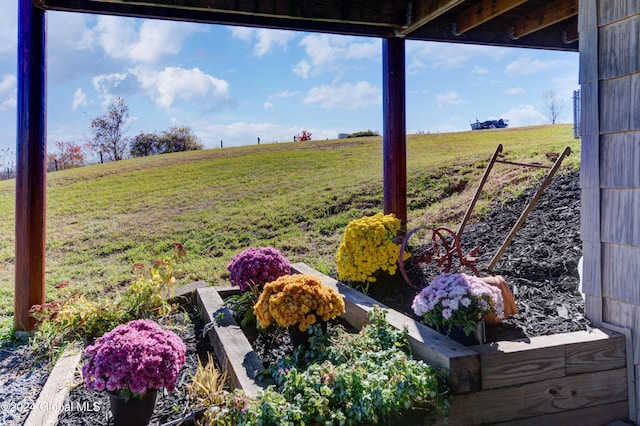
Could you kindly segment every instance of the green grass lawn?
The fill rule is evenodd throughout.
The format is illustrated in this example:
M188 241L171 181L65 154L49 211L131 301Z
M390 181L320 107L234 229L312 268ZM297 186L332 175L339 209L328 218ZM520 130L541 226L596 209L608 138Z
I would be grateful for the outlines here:
M380 137L287 143L198 151L135 159L51 173L47 177L47 299L56 299L55 285L66 280L72 290L96 296L128 283L134 262L148 262L171 252L171 242L179 241L185 244L189 254L182 266L181 283L202 279L214 285L226 284L226 266L234 255L249 246L268 245L278 249L293 262L304 261L326 274L335 266L334 257L345 227L350 220L382 211L382 146ZM456 225L461 218L487 162L498 143L503 144L506 158L513 160L551 164L544 154L570 146L574 153L564 162L564 168L579 166L579 140L573 140L571 125L547 126L440 134L408 135L407 146L409 228L427 224ZM0 181L0 330L11 328L13 314L15 181ZM482 215L491 199L500 199L516 193L540 174L497 164L476 210Z

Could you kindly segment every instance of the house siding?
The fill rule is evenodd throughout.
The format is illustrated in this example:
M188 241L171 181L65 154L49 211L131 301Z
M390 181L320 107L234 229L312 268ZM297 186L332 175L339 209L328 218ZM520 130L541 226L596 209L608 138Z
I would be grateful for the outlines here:
M582 90L582 151L581 155L582 231L584 258L583 291L586 295L586 315L597 325L609 324L631 330L633 368L634 400L630 401L631 415L637 421L640 417L640 168L640 2L633 0L581 0L579 16L580 46L580 62L579 79Z

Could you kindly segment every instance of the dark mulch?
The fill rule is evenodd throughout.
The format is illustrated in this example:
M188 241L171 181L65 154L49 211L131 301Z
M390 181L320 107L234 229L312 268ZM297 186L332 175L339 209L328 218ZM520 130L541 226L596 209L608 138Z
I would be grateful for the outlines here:
M516 339L590 329L590 323L584 316L584 301L579 290L578 262L582 254L582 246L580 238L580 203L579 170L564 174L559 174L555 176L492 272L481 269L487 266L536 191L538 187L531 188L515 199L495 203L487 219L467 225L461 238L464 253L468 253L474 246L479 248L481 276L500 275L504 276L516 299L518 313L501 325L487 328L487 339L491 341ZM397 275L394 279L388 278L370 286L368 292L370 296L397 310L412 316L411 303L416 292ZM471 273L468 269L461 272Z
M161 325L179 335L185 343L187 349L186 356L187 360L180 377L175 392L169 393L165 390L159 391L154 413L150 425L162 425L188 417L192 414L187 395L186 386L191 382L191 375L195 373L198 365L198 359L205 361L207 352L214 353L209 340L203 333L204 324L194 306L186 306L184 311L179 311L159 321ZM113 421L111 415L108 396L105 392L88 391L82 384L71 390L67 403L69 409L60 414L58 425L112 425ZM179 424L194 424L193 420Z

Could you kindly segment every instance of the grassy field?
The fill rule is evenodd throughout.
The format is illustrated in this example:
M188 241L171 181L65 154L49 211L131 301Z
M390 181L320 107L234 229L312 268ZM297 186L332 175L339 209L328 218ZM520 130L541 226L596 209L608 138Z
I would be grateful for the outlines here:
M268 245L278 248L293 262L303 261L327 274L335 266L334 257L345 227L350 220L382 211L382 147L380 137L289 143L197 151L130 160L51 173L47 177L47 299L56 299L55 285L66 280L74 290L96 296L128 283L134 262L147 262L170 253L172 241L184 242L189 254L182 268L181 283L203 278L212 284L226 284L226 266L234 255L249 246ZM460 220L490 157L498 144L503 144L506 159L551 164L544 153L559 152L568 145L574 153L564 162L564 168L579 166L579 140L574 140L570 124L535 127L441 134L409 135L407 144L409 228L426 224L447 224L454 227ZM0 181L0 332L10 329L12 323L13 291L15 181ZM476 210L480 215L487 210L490 200L503 199L519 191L536 177L536 173L497 164Z

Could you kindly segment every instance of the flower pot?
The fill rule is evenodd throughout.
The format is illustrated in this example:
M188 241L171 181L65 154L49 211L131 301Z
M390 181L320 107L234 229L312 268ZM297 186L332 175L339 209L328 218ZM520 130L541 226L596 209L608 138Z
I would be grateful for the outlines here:
M297 325L287 327L293 349L301 346L308 347L310 337L313 335L309 333L309 329L304 331L300 331ZM327 322L323 321L319 321L323 335L327 333Z
M485 343L485 324L484 320L480 320L476 325L475 331L468 335L466 334L462 325L454 325L446 336L450 338L461 344L466 346L470 346L477 345Z
M148 425L153 414L155 406L157 393L157 389L150 389L144 395L131 397L127 400L123 397L111 392L108 392L111 410L113 417L115 426L144 426Z

